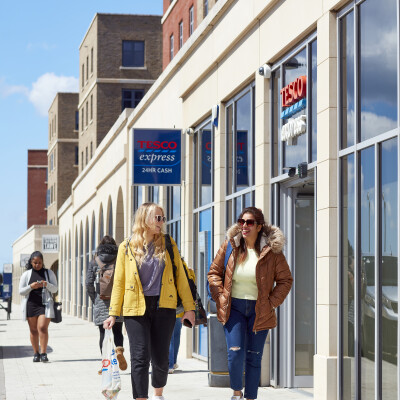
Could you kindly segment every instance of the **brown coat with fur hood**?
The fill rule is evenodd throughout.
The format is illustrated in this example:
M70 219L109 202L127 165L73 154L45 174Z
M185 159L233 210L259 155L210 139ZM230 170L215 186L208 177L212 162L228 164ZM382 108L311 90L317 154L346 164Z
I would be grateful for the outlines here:
M256 316L253 328L255 332L276 327L277 323L275 308L282 304L291 289L293 279L288 265L282 251L285 240L282 232L277 226L267 226L268 235L263 234L260 244L260 254L256 268L256 278L258 289L258 296L255 308ZM241 229L236 223L227 231L227 239L221 246L210 268L208 275L209 286L213 300L216 302L218 319L223 325L229 320L231 305L232 281L233 275L239 253L240 240L242 237ZM225 267L224 266L225 254L228 242L230 240L233 250L226 267L224 283L223 280Z

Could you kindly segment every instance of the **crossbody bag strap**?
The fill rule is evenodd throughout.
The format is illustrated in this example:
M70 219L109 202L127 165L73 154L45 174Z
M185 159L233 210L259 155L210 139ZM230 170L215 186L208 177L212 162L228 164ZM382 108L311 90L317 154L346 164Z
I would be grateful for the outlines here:
M164 236L165 240L166 250L168 251L171 261L173 269L173 273L175 285L176 287L176 274L177 268L174 259L174 254L172 246L171 238L169 234L165 234Z

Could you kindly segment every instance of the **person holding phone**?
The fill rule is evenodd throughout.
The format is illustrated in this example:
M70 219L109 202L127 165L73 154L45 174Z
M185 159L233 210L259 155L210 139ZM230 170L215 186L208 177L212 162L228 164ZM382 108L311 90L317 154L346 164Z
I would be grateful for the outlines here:
M133 397L137 400L146 400L148 396L150 360L152 365L151 376L151 383L154 389L153 400L164 400L163 391L168 377L169 355L169 346L176 319L177 293L181 299L184 309L182 321L187 320L193 327L195 322L195 306L178 249L176 243L171 239L177 271L175 283L172 263L165 245L164 230L164 224L166 220L163 208L154 203L143 203L135 213L132 236L124 241L119 247L109 310L110 317L105 320L103 325L105 329L111 329L115 322L117 316L123 315L130 345L131 365L131 378Z
M208 281L212 297L217 307L217 317L224 327L228 356L228 367L230 378L230 383L233 394L230 400L257 399L261 370L261 362L265 341L269 330L275 327L277 323L275 310L284 300L290 291L293 280L290 270L282 251L285 240L282 232L278 227L267 224L260 209L253 207L247 207L241 213L236 223L228 229L227 239L220 247L208 273ZM245 360L245 389L243 394L243 370ZM229 240L231 247L231 254L226 254ZM225 256L229 257L225 266Z
M47 270L44 266L42 253L38 251L34 251L31 255L26 266L27 270L22 275L20 279L19 292L24 297L21 303L23 319L28 321L30 332L30 338L34 353L33 362L48 362L47 352L48 336L48 327L50 322L54 315L53 301L43 300L43 288L47 288L50 293L56 293L58 289L56 276L52 270ZM39 343L41 351L39 351Z

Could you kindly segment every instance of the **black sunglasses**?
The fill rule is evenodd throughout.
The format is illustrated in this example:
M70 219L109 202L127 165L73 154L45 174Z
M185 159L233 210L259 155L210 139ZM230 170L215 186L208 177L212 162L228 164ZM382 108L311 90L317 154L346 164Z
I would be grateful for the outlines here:
M242 218L239 218L237 221L237 222L240 226L244 226L246 223L248 227L254 226L256 222L254 219L248 219L246 220Z
M155 215L155 219L157 222L161 222L161 221L165 223L166 221L166 217L161 215Z

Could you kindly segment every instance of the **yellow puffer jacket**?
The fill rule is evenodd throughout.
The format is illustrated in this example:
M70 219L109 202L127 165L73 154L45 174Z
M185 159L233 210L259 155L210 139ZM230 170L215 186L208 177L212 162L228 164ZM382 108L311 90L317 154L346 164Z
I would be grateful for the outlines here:
M144 315L146 309L143 291L136 262L129 248L127 250L127 240L124 240L119 246L117 259L114 276L114 280L110 303L109 312L109 316L139 316ZM171 242L173 247L175 264L177 268L176 277L177 282L175 287L172 264L171 260L167 251L165 251L165 266L162 278L159 302L159 307L175 309L177 305L177 287L185 311L195 310L195 306L183 267L177 245L171 237ZM165 240L163 237L163 243L165 248Z

